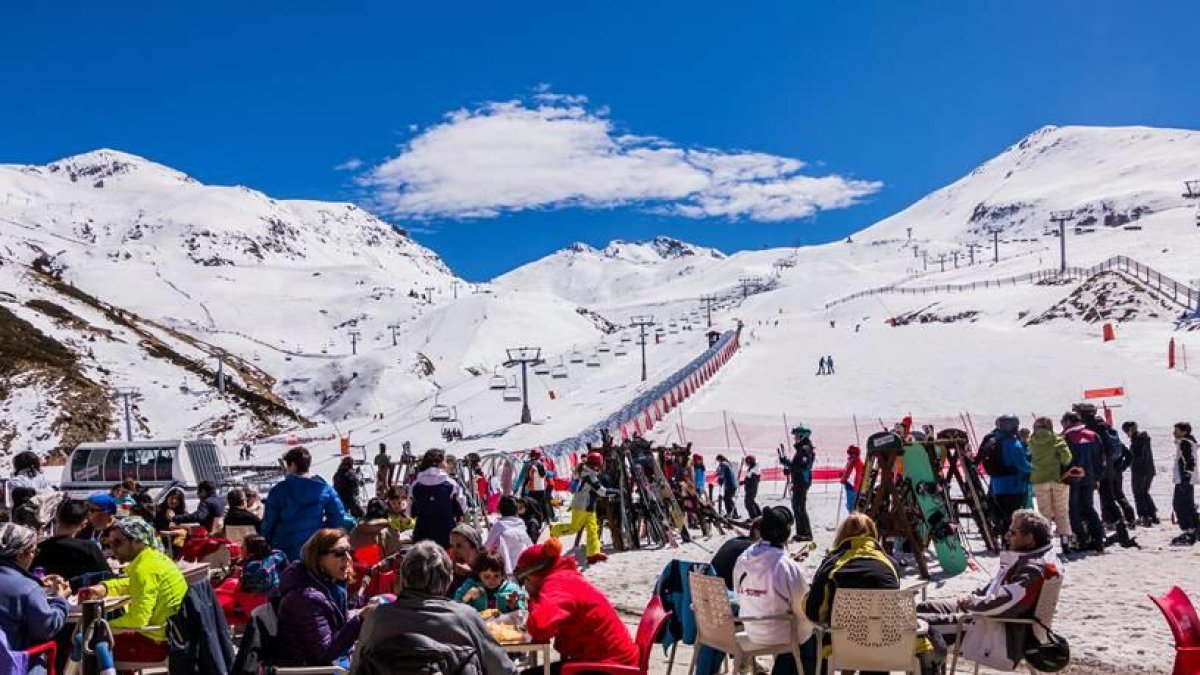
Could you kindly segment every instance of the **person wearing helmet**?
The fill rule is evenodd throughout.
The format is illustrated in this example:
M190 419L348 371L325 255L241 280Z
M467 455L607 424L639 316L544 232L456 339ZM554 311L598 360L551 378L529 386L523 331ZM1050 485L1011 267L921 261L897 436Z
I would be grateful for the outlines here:
M585 462L577 465L578 488L570 506L571 519L570 523L561 523L551 526L551 536L558 537L579 533L582 529L586 537L586 550L588 563L602 562L608 558L601 550L598 519L596 513L598 499L610 492L601 482L599 473L604 464L603 454L592 450L587 456Z
M855 445L850 445L847 450L847 461L840 479L845 495L847 514L854 511L864 466L861 456L861 449Z
M541 521L548 523L554 523L555 517L551 501L552 488L548 471L546 467L540 450L536 449L530 451L529 458L522 468L518 483L521 487L521 492L539 507Z
M939 634L950 644L956 639L958 621L965 614L992 618L1033 619L1045 584L1062 576L1063 566L1055 554L1052 538L1052 524L1047 518L1030 509L1019 509L1012 514L1011 524L1005 536L1009 547L1000 554L1000 561L995 575L991 581L972 592L950 599L924 601L918 604L918 617L928 623L931 631ZM962 656L986 667L1011 672L1029 653L1039 651L1036 642L1046 643L1043 629L1022 624L1009 624L993 621L968 623L961 648Z
M721 494L721 503L725 518L736 519L740 518L736 509L735 500L738 485L737 472L733 467L729 459L722 454L717 454L717 481Z
M747 513L747 518L753 520L761 515L762 509L757 503L757 495L761 478L761 470L754 455L748 455L745 460L747 471L740 484L744 487L744 503Z
M1031 490L1030 479L1033 469L1029 451L1025 443L1019 437L1020 422L1016 416L1004 415L996 419L993 434L998 448L1003 470L992 474L990 488L999 511L999 515L1003 528L1007 529L1013 513L1027 504Z
M791 503L795 521L795 541L813 541L811 525L807 511L807 495L812 483L812 471L815 461L815 450L811 440L811 430L802 424L792 428L794 455L789 459L785 456L781 447L779 453L780 462L791 480Z

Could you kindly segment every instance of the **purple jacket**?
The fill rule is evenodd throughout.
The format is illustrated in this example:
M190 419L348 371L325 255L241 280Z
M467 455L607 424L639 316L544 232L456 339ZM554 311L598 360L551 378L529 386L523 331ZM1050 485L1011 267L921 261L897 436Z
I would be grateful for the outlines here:
M281 598L278 610L278 636L275 665L292 667L315 666L328 666L336 659L346 655L357 639L361 628L361 618L348 619L346 590L329 580L322 579L308 571L302 562L293 562L281 575L279 589Z

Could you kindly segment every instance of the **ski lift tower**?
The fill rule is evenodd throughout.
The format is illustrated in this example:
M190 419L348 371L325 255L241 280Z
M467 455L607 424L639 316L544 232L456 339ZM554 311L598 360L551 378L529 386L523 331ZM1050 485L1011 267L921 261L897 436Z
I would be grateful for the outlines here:
M131 399L141 399L140 389L133 387L117 387L112 390L112 398L116 399L118 398L123 399L125 428L126 433L125 438L126 442L133 442L131 408L130 403Z
M1066 230L1066 223L1074 219L1075 215L1073 211L1068 210L1064 211L1055 211L1051 213L1051 221L1057 225L1059 230L1060 246L1060 275L1065 275L1067 269L1066 260L1066 248L1065 244Z
M654 318L650 315L636 315L631 317L630 326L639 329L639 343L641 347L641 379L643 382L647 380L646 353L647 336L646 329L650 326L654 325Z
M1185 191L1182 196L1186 199L1200 200L1200 180L1189 180L1185 182ZM1198 206L1196 216L1196 226L1200 228L1200 206Z
M705 305L707 325L710 329L712 326L712 308L714 303L718 301L717 296L709 294L701 297L700 299Z
M527 368L531 365L535 366L543 363L540 347L519 347L506 349L507 359L504 365L508 367L520 364L521 368L521 383L522 409L520 423L530 423L532 419L528 401Z

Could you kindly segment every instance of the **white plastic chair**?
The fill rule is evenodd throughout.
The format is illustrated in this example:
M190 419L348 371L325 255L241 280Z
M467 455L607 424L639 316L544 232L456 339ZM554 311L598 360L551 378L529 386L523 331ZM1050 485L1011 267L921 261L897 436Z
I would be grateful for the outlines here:
M838 589L835 595L828 632L831 636L832 652L827 659L829 673L839 670L898 671L920 675L921 669L916 654L916 645L919 629L913 588L897 589Z
M257 530L251 525L243 525L239 526L231 525L227 525L224 529L224 537L244 548L246 537L257 534Z
M756 621L789 621L793 636L797 629L797 617L791 614L754 618L734 617L724 580L720 577L690 572L688 580L691 591L697 634L688 674L692 675L695 671L700 646L707 646L725 653L733 662L733 673L739 673L743 665L751 662L755 656L791 653L798 667L802 664L798 641L794 639L787 644L771 645L761 645L753 642L744 631L738 631L735 624Z
M957 631L949 673L957 673L957 662L960 657L967 632L974 625L982 625L989 622L1003 624L1018 624L1030 626L1033 636L1039 643L1047 641L1046 629L1052 628L1058 602L1062 588L1063 578L1061 575L1046 581L1043 585L1034 614L1035 619L1008 618L988 617L966 612L957 622ZM975 662L974 673L978 675L980 664ZM1033 667L1025 664L1030 673L1038 673Z

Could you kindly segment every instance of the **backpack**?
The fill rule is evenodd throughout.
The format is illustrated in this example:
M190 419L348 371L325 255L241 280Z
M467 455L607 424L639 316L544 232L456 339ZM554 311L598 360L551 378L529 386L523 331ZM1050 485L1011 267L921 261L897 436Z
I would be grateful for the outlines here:
M362 675L389 675L393 673L402 673L414 675L459 675L463 673L478 673L481 669L480 657L477 648L473 647L441 643L419 633L407 633L368 649L361 649L361 653L356 656L355 673Z
M990 476L1008 476L1017 473L1003 459L1003 447L997 435L993 432L986 435L980 445L977 455L979 462Z
M264 604L254 609L251 613L250 620L245 627L230 675L257 675L264 670L270 668L274 661L273 643L277 639L278 631L276 600Z
M1104 448L1107 458L1117 472L1126 470L1132 463L1132 453L1120 438L1118 432L1112 427L1103 423L1095 432Z

